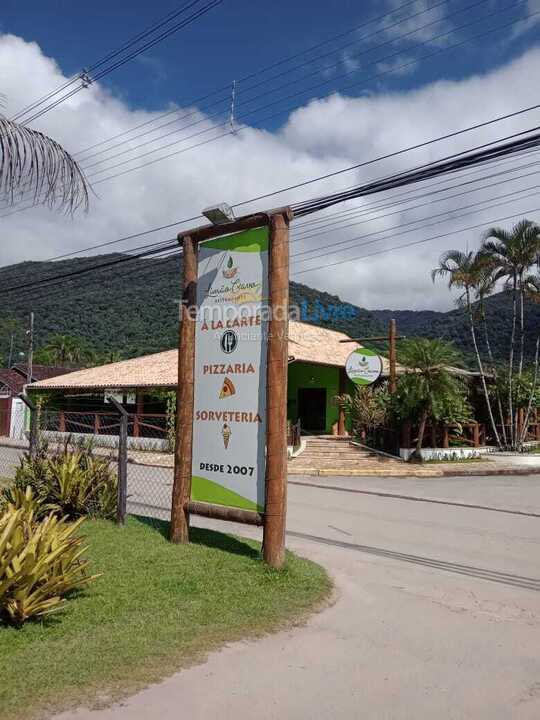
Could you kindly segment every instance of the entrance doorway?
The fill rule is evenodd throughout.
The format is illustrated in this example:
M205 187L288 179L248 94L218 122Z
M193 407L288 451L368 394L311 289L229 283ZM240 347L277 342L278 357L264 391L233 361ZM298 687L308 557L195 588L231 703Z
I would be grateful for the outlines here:
M326 388L298 388L298 413L302 429L307 431L322 432L326 431Z

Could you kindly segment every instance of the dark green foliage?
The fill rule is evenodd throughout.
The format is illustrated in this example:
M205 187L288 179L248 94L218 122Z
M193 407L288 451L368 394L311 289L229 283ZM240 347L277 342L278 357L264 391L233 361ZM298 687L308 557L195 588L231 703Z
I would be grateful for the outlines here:
M117 499L117 475L109 457L96 456L89 447L81 445L74 447L66 445L55 451L49 451L44 444L32 458L26 453L17 468L14 483L0 491L0 506L13 501L13 493L31 488L38 506L35 516L43 517L52 512L58 515L73 519L85 516L109 519L115 518Z
M35 312L35 344L38 349L48 343L55 334L80 338L98 354L97 362L107 362L168 349L176 346L178 334L178 300L181 294L181 262L177 257L164 260L138 259L99 271L63 280L61 284L10 292L3 299L0 320L14 318L25 324L30 310ZM291 281L290 288L290 305L300 307L304 301L311 312L317 300L323 307L353 308L357 310L356 317L347 319L331 317L318 320L317 324L336 329L357 337L386 334L389 318L396 317L399 333L406 335L441 338L454 342L472 367L473 363L471 342L465 312L459 308L448 312L393 310L366 310L341 301L338 297ZM70 259L58 262L25 262L0 269L0 287L8 287L63 273L72 272L119 258L119 253L100 256ZM506 359L511 319L511 303L507 293L500 293L487 299L485 303L494 354L497 360ZM531 339L540 325L540 306L531 304L526 308L528 358L533 352ZM7 336L0 335L0 354L6 356L9 350Z
M396 319L399 333L409 336L440 338L452 342L462 353L469 367L476 369L468 321L465 310L460 308L448 312L395 310L371 311L376 319L386 324L391 317ZM512 318L512 308L511 293L507 291L498 293L484 300L487 323L490 329L490 340L494 357L497 362L503 362L507 360ZM533 360L535 342L540 326L540 305L526 301L525 308L525 343L526 357L529 362ZM485 360L487 355L482 333L478 331L480 352Z

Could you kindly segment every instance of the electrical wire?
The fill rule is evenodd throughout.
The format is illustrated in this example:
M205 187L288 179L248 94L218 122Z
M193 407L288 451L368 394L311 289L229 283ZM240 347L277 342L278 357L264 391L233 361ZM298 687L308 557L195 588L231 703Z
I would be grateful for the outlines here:
M299 215L316 212L318 208L327 207L342 201L343 196L350 198L378 192L382 189L388 189L423 181L428 178L451 172L462 167L469 167L475 164L479 164L486 159L507 155L526 147L535 147L540 145L540 133L524 138L514 139L532 130L528 130L508 136L502 140L512 138L511 142L502 143L499 141L496 147L490 147L498 142L485 143L471 150L455 153L440 160L425 164L411 170L395 174L385 179L359 186L345 193L337 193L313 200L290 205L294 213ZM29 287L34 287L44 283L49 284L74 275L85 274L95 269L125 262L124 258L119 258L104 264L81 269L67 274L62 274L45 279L6 288L3 292L8 292ZM144 257L160 251L155 248L150 248L139 253L133 257Z
M86 81L82 80L80 85L70 91L24 120L23 124L27 124L34 121L43 115L56 107L86 87L88 83L96 82L144 52L183 28L197 20L223 2L223 0L210 0L207 4L179 23L175 25L118 61L100 71L92 77L88 77Z
M156 158L148 162L138 166L98 180L93 185L118 177L134 170L142 168L160 161L177 155L191 149L202 146L224 137L230 136L230 132L228 131L218 136L202 142L187 148L182 149L173 153L170 153L164 157ZM475 39L480 36L474 36L451 46L435 51L435 55L444 50L453 49L453 48ZM5 214L0 216L1 217L28 209L28 208L33 207L34 203L31 203L23 208L14 210L10 213ZM399 66L377 74L377 75L386 74L399 71L401 66ZM487 33L482 33L481 36L484 36L496 30L501 29L501 27L497 27L487 31ZM521 19L510 22L503 26L502 27L506 27L522 20ZM126 164L134 161L140 158L133 158L121 164ZM260 121L263 122L275 116L271 116ZM528 16L529 17L540 13L540 11L537 13L533 13ZM243 129L248 129L244 127L237 130L238 133ZM151 153L163 148L163 145L162 148L157 148ZM434 53L430 53L429 55L423 57L429 57ZM278 115L285 111L279 111ZM433 39L426 42L431 42ZM225 125L229 123L224 123Z
M130 47L138 41L149 35L158 28L159 28L201 0L197 0L187 3L179 9L169 13L157 23L143 31L129 40L121 47L108 53L83 71L73 76L57 89L51 91L37 100L21 109L12 117L12 121L17 121L30 111L42 104L47 100L58 94L64 89L80 79L84 72L88 74L98 67Z
M538 195L539 184L522 189L492 197L470 204L432 215L428 217L415 220L399 225L398 228L407 228L413 225L417 225L427 219L439 218L459 212L463 216L474 214L479 211L476 210L463 212L472 208L480 208L482 210L494 208L517 201L515 196L531 190L535 192L530 193L519 199L524 199ZM328 245L329 250L320 253L314 257L305 258L296 262L307 262L329 256L344 250L353 249L386 240L388 237L373 239L359 243L356 241L385 233L389 233L391 237L395 237L412 232L417 232L440 224L447 220L437 220L436 222L422 225L405 230L400 230L396 232L396 228L386 228L353 238L348 240L347 243L351 243L351 247L341 249L336 251L335 247L341 243L332 244ZM483 208L480 207L494 200L500 201L505 200L503 202ZM292 259L297 257L303 253L299 253L291 255ZM503 200L510 197L511 199Z
M348 228L398 215L436 203L443 202L468 194L529 177L538 174L539 170L523 174L513 178L508 178L492 183L478 187L472 188L468 187L472 183L479 182L479 180L473 180L459 183L450 187L421 194L417 198L428 197L451 189L468 186L467 190L448 196L443 196L409 207L402 207L397 210L387 213L370 217L366 219L343 225L339 225L339 220L328 224L322 231L318 227L316 233L312 232L307 234L299 235L293 232L291 242L301 242L321 236L327 236L330 231L340 231ZM515 172L514 168L481 178L486 179L508 173ZM524 166L526 168L540 165L540 160ZM312 250L304 250L300 254L312 252Z
M359 164L315 178L284 188L237 203L233 207L237 208L247 204L259 201L286 192L318 182L342 173L350 172L351 170L366 166L387 158L396 156L415 149L458 135L501 120L521 114L529 110L529 107L518 111L471 126L437 138L434 138L419 145L411 146L387 155L374 158ZM199 219L201 215L189 218L164 225L139 233L132 234L116 240L103 243L59 256L55 259L60 259L66 257L101 248L139 237L148 234L167 229ZM420 167L429 167L429 162L426 166ZM462 154L471 151L464 151ZM498 142L488 143L488 145ZM539 106L531 106L534 108Z
M292 275L297 275L337 266L345 263L352 262L385 253L403 249L435 240L453 236L459 233L483 227L489 224L502 222L536 212L540 212L540 208L537 207L506 216L492 219L473 225L464 228L454 229L450 232L441 234L404 244L384 249L371 253L341 260L336 262L324 264L314 268L305 269L292 273Z

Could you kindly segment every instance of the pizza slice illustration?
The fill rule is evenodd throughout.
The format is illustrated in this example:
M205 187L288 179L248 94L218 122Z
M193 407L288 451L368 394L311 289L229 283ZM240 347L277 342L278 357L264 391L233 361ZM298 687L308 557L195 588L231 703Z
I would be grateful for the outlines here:
M227 377L226 377L223 382L221 390L219 394L219 398L222 399L230 397L236 393L235 387L232 381Z

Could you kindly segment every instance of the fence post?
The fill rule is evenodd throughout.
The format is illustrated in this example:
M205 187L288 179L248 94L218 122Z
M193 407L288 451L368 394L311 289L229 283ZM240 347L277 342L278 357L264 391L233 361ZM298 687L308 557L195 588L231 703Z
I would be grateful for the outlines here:
M174 543L189 543L189 514L188 505L191 493L194 392L194 370L196 315L198 268L198 246L187 234L183 239L183 292L180 312L177 399L176 434L173 489L172 493L170 539Z
M120 424L118 454L118 469L117 504L117 525L124 525L127 512L127 451L128 429L128 413L118 401L112 397L108 397L109 402L115 407L120 416Z
M38 439L38 429L37 425L38 417L38 408L30 398L23 393L18 396L30 411L30 425L29 448L30 457L34 457L37 449Z

